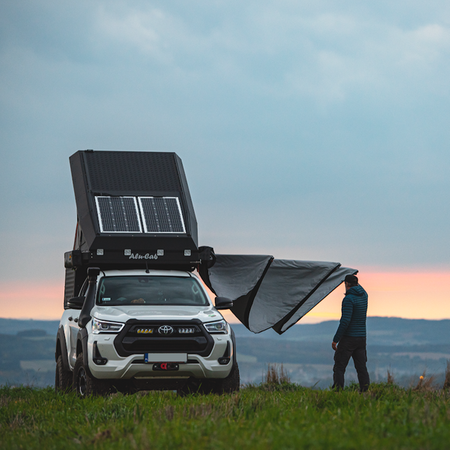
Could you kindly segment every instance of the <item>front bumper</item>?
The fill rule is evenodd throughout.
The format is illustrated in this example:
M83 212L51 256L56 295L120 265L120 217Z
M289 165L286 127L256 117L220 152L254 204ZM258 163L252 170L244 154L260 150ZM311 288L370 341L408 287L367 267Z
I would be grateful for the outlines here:
M186 379L191 377L198 379L222 379L228 376L232 368L234 358L233 351L233 344L231 335L222 334L211 335L213 343L211 352L206 356L195 354L186 353L186 362L181 362L175 357L173 362L179 363L179 369L175 371L169 371L153 370L154 363L144 363L145 353L138 353L127 356L120 356L114 345L115 334L90 334L88 338L88 358L90 371L95 378L104 379L124 380L133 378L140 379ZM94 362L94 341L101 356L107 359L106 364L99 365ZM225 365L219 363L218 359L228 352L230 357L229 363ZM173 354L169 353L161 353L161 362L170 362Z

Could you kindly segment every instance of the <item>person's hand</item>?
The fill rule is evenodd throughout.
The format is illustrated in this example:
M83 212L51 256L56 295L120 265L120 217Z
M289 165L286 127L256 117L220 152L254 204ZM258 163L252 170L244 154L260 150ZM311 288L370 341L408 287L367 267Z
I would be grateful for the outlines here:
M333 341L332 343L332 347L335 352L337 349L337 343Z

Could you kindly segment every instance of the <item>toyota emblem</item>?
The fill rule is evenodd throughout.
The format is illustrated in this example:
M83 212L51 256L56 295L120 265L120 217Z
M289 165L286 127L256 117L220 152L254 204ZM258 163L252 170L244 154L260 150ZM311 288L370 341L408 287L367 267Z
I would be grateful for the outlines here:
M158 329L159 334L164 335L171 335L173 332L174 331L172 327L167 325L163 325L165 326L160 326Z

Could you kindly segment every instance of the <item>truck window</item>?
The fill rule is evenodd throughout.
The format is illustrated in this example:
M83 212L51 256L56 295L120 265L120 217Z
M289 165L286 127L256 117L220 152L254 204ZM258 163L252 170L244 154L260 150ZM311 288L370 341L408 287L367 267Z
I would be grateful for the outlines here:
M195 278L179 277L135 276L117 276L115 277L103 277L100 281L97 297L97 304L104 306L139 305L175 305L198 306L209 306L209 301Z

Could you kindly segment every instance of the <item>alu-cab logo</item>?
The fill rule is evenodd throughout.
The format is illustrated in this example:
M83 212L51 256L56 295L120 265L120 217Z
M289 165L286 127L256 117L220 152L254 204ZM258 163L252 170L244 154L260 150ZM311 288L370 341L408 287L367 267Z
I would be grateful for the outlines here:
M173 332L174 331L172 327L167 325L163 325L165 326L160 326L158 329L158 333L162 335L171 335Z
M145 260L157 260L159 256L158 254L153 254L147 253L144 255L137 253L132 253L129 255L129 259L140 260L144 259Z

